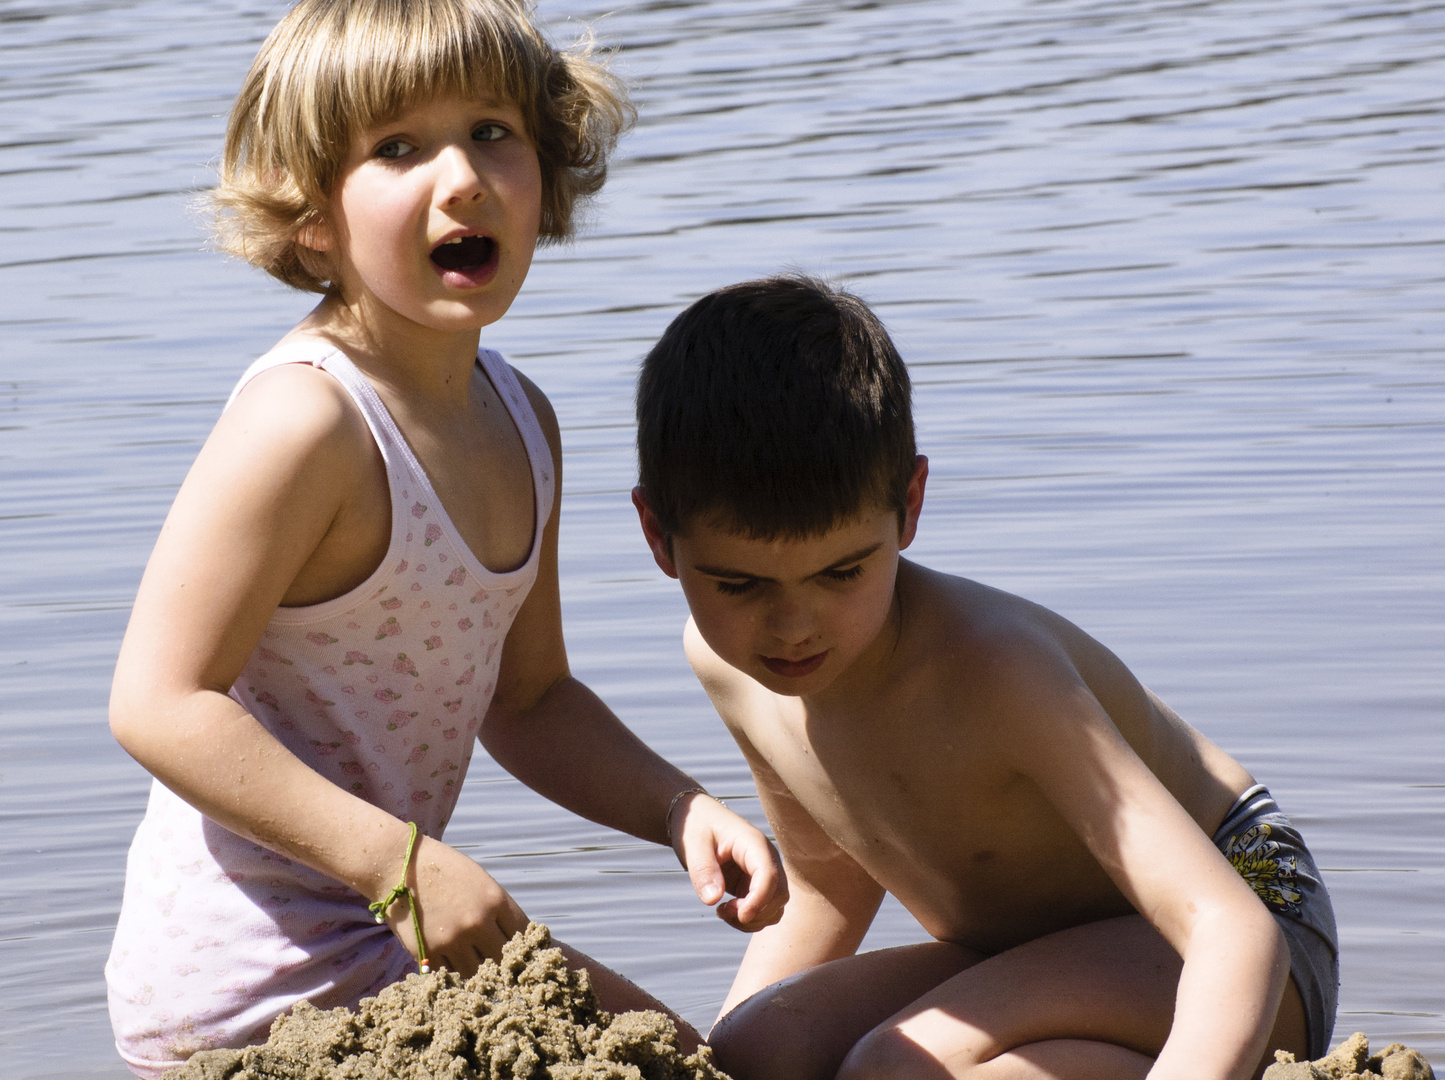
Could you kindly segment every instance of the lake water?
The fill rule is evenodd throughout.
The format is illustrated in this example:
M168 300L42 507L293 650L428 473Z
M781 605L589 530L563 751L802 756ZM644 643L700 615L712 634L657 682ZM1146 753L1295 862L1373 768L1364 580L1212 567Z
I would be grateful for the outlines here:
M583 240L542 254L513 312L485 333L553 397L567 448L561 567L572 666L649 742L753 817L758 812L744 765L686 668L680 649L682 597L650 564L627 498L634 474L630 398L636 361L675 312L706 289L791 266L834 275L877 305L914 371L921 444L933 463L917 558L1041 600L1103 639L1178 710L1266 781L1309 838L1335 897L1344 980L1336 1033L1410 1042L1445 1064L1445 289L1445 5L1397 0L969 0L660 0L620 6L597 24L642 112ZM310 305L248 268L208 252L188 202L208 182L230 100L260 40L286 7L275 0L0 0L0 1025L0 1075L22 1077L126 1077L111 1047L101 973L119 903L125 853L149 780L109 739L104 712L111 668L136 584L168 503L236 376ZM581 822L533 795L480 755L447 838L483 860L533 916L707 1025L746 942L699 907L670 853ZM597 0L543 0L542 15L563 39L608 10ZM869 937L873 946L920 939L917 924L890 905Z

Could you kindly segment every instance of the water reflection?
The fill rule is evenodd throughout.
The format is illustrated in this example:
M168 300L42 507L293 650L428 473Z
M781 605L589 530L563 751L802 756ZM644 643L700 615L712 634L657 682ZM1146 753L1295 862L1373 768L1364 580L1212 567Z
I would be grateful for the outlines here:
M553 396L568 449L562 567L573 665L655 745L751 813L746 772L680 659L681 598L653 569L631 522L630 389L635 360L682 303L716 285L794 264L839 276L876 303L914 369L922 440L934 463L918 557L1050 603L1106 641L1181 711L1265 778L1306 830L1335 891L1345 950L1340 1028L1409 1041L1445 1061L1439 964L1445 945L1439 897L1445 884L1441 652L1445 636L1440 268L1445 8L1430 3L1086 2L715 3L630 4L599 20L642 109L586 240L544 253L513 312L489 335ZM286 5L270 0L0 4L0 435L4 575L0 626L0 1045L19 1076L123 1076L110 1054L99 975L146 780L104 734L106 684L129 602L164 509L237 372L306 308L307 302L204 250L187 201L207 181L229 99L258 43ZM480 762L449 835L493 866L530 912L706 1023L743 943L697 908L670 857L574 820ZM600 3L543 2L558 34L605 11ZM889 908L871 942L908 941L918 928Z

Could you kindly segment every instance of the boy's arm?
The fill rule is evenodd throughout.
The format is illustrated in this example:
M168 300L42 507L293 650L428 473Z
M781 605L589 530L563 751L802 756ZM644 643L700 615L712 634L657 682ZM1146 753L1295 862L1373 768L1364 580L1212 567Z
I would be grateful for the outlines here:
M751 682L712 653L690 618L684 633L684 648L697 676L748 761L762 805L778 843L788 880L789 898L781 920L753 937L721 1010L720 1017L764 987L819 964L855 953L881 903L885 890L826 834L746 736L743 714L749 709Z
M765 812L777 838L791 894L780 921L753 937L718 1016L724 1015L763 988L811 967L856 953L883 899L884 889L849 856L833 842L750 747L744 746Z
M1242 1080L1252 1074L1264 1051L1288 972L1289 956L1273 917L1189 815L1135 753L1056 643L1026 640L998 649L982 680L1003 744L999 752L1039 788L1077 833L1122 892L1184 959L1171 1032L1149 1076Z
M699 785L640 741L592 691L570 674L562 630L557 558L561 481L561 438L553 411L542 392L518 373L552 449L557 496L544 532L537 579L511 627L504 648L497 686L479 736L489 753L510 772L545 797L586 818L644 839L673 847L704 903L716 904L728 890L736 897L718 905L719 916L737 928L754 931L777 921L787 899L787 884L772 846L761 832L712 798L677 796Z

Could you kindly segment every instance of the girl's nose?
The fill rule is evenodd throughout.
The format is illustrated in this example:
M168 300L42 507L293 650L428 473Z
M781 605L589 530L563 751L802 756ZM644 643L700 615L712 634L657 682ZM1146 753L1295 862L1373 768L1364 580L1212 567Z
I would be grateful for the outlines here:
M481 173L466 150L458 146L448 146L438 154L439 184L439 197L442 205L448 206L483 201L486 196L486 186Z

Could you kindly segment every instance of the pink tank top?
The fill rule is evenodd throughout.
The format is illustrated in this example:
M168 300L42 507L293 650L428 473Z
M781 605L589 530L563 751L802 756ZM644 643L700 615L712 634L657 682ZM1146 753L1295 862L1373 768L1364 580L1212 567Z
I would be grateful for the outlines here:
M459 536L411 450L375 391L345 355L323 342L299 341L278 347L247 369L230 400L258 373L285 363L310 363L337 378L362 412L384 458L391 495L391 534L387 555L366 582L341 597L317 605L278 609L229 694L320 775L438 838L451 816L495 684L504 639L536 576L542 534L554 501L551 449L516 377L498 353L481 350L476 376L489 378L522 436L532 466L535 512L533 545L527 561L516 570L497 574L482 566ZM320 1008L351 1005L416 967L387 927L375 924L363 896L321 874L229 832L156 782L130 851L122 909L106 972L111 1019L121 1057L140 1076L157 1077L199 1050L263 1041L273 1019L303 997Z

